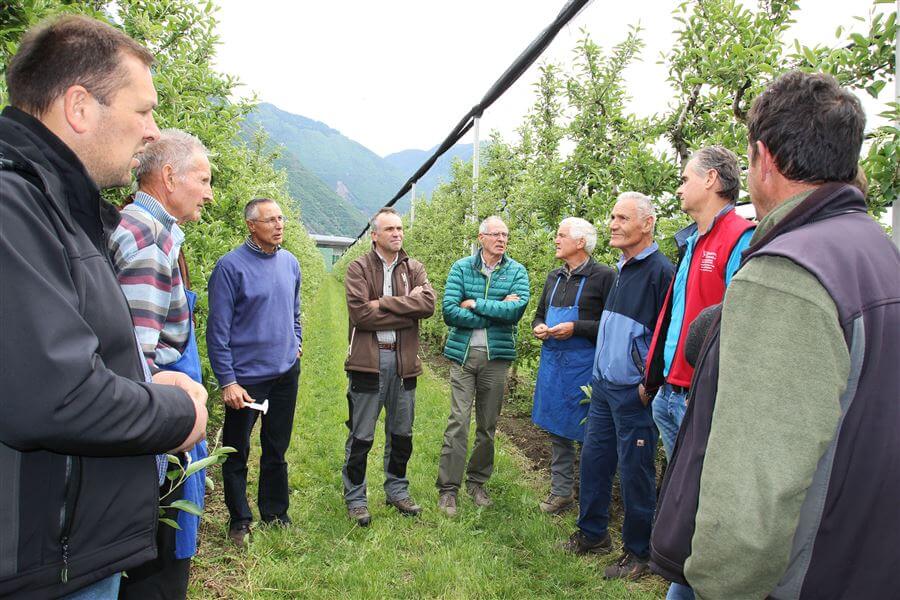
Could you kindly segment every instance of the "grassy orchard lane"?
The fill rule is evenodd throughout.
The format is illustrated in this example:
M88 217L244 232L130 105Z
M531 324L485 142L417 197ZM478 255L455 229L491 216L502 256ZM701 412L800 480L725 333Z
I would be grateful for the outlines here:
M461 512L451 521L436 509L437 494L434 484L449 399L449 384L427 371L418 384L413 456L408 469L413 497L425 508L420 518L406 518L385 505L382 484L383 425L379 425L369 462L369 506L374 520L369 528L358 528L348 520L342 499L340 474L347 431L346 379L342 367L346 350L346 308L341 284L329 276L305 315L303 368L292 442L288 458L292 494L290 516L295 524L283 530L258 527L246 552L230 548L224 540L227 517L221 498L221 485L210 495L209 517L203 526L200 555L195 559L190 598L317 598L662 598L666 589L655 577L636 583L603 581L602 568L616 556L583 558L567 556L555 546L574 528L574 517L546 517L537 510L537 500L547 485L526 479L524 458L500 435L495 473L489 485L496 505L481 512L461 493ZM257 451L251 455L251 498L255 498Z

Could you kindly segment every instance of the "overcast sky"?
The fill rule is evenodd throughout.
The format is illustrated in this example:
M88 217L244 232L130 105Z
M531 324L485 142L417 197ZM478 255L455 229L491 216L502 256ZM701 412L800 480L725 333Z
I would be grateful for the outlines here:
M454 0L329 1L220 0L218 70L237 76L243 83L240 94L256 93L260 100L270 102L287 111L319 120L382 155L410 148L429 149L440 142L528 44L549 24L565 4L565 0ZM534 100L533 85L537 78L537 65L548 61L570 66L573 48L585 28L596 42L607 48L623 40L629 25L641 23L646 44L641 60L625 72L632 98L631 109L640 116L664 111L670 98L665 67L655 63L672 44L675 25L671 13L677 2L664 0L617 2L594 0L555 40L536 65L484 114L481 125L482 139L495 128L509 140ZM856 25L862 31L863 25L850 17L869 14L872 0L804 0L794 15L797 22L789 36L809 45L816 43L835 45L834 31L838 25ZM879 103L863 98L870 115L881 110ZM886 86L881 100L892 100L894 86ZM879 10L894 10L891 4L879 6Z

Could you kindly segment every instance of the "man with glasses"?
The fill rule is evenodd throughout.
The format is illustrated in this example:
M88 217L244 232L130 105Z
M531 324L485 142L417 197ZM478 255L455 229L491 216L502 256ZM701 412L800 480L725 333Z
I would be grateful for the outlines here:
M249 233L244 243L221 258L210 276L208 287L209 309L206 338L211 366L221 386L225 412L222 443L238 450L229 455L222 468L224 494L230 517L229 537L236 546L243 547L253 516L246 497L247 462L252 429L260 412L246 406L250 403L269 403L268 413L262 415L260 473L258 505L262 522L276 526L289 526L287 466L284 457L290 441L302 353L302 338L300 301L301 275L298 261L291 253L281 248L284 232L284 218L278 204L271 199L259 198L249 202L243 211Z
M477 507L491 506L492 502L484 486L493 471L495 428L500 411L509 365L516 356L516 327L524 312L530 295L529 279L525 267L507 256L508 228L499 217L490 216L481 223L478 237L481 247L475 254L458 260L451 268L445 287L442 310L445 322L450 328L443 354L451 360L451 407L440 458L437 486L439 491L439 509L452 518L457 512L457 494L466 470L467 490ZM468 433L473 402L475 406L476 437L470 458L466 467Z

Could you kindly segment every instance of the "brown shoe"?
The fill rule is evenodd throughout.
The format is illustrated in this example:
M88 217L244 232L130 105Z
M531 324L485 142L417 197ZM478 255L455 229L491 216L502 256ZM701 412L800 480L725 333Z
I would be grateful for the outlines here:
M467 490L475 505L479 507L487 507L492 505L493 503L485 489L481 484L472 484L467 486Z
M560 496L550 493L546 500L540 502L539 505L541 511L548 514L558 515L563 513L575 506L575 498L573 493L567 496Z
M250 534L250 527L249 523L239 523L229 528L228 537L234 546L238 548L244 548L246 544L247 539Z
M584 535L582 531L578 528L570 537L567 541L561 544L562 549L570 553L578 555L595 554L607 554L612 551L612 544L608 532L604 537L597 540L593 540Z
M449 517L454 517L457 513L457 497L455 493L451 492L442 492L439 497L438 508Z
M411 497L405 497L407 498L397 499L386 498L386 504L395 508L402 514L405 516L417 516L422 510L420 506L416 504Z
M367 527L371 521L371 516L366 506L360 506L356 507L348 508L348 514L349 518L355 521L361 527Z
M622 578L632 580L637 580L649 573L649 568L648 561L637 557L629 552L627 552L620 557L617 563L606 568L604 572L604 578L611 579Z

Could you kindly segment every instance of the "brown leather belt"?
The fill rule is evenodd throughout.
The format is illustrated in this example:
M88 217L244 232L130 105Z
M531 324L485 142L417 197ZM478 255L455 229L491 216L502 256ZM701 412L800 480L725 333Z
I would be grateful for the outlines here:
M396 350L396 343L383 343L379 342L377 347L381 350L385 350L394 351Z

